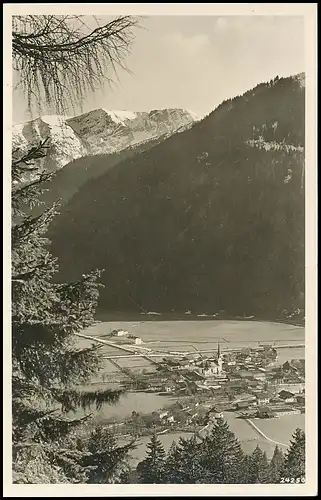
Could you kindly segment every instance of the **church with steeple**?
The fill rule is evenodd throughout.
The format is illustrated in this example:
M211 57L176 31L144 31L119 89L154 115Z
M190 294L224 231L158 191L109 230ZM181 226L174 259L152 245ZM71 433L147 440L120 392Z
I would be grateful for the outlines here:
M217 358L209 358L205 360L202 361L201 366L199 366L199 370L202 375L204 376L221 375L223 371L223 358L221 353L220 344L218 344L217 354Z

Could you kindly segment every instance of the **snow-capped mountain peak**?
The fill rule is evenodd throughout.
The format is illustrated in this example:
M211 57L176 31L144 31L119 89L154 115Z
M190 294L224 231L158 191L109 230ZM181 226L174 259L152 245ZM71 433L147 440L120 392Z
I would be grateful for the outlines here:
M83 156L118 152L130 146L156 138L170 135L189 126L199 119L194 113L184 109L157 109L146 112L140 111L109 110L104 108L99 108L74 117L58 115L45 115L13 127L13 145L14 149L26 150L30 145L36 144L49 137L50 147L48 157L42 161L42 166L50 170L60 169L72 160Z

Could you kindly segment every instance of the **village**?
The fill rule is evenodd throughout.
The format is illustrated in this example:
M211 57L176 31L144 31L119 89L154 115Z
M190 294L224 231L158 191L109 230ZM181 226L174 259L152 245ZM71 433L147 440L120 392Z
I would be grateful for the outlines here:
M119 432L127 434L146 435L156 430L160 433L183 431L197 432L219 417L223 417L225 412L235 412L238 418L249 419L262 419L279 418L285 415L305 413L305 364L303 359L294 359L278 365L278 352L274 346L267 344L223 352L219 343L216 351L206 355L198 352L171 355L163 353L163 357L157 362L145 352L144 356L152 362L149 370L145 369L135 374L130 369L121 369L128 376L122 382L123 387L128 391L152 393L171 397L174 402L149 415L133 412L130 418L123 422ZM128 344L129 340L136 346L142 346L142 340L124 331L117 331L110 334ZM118 428L115 421L113 427Z

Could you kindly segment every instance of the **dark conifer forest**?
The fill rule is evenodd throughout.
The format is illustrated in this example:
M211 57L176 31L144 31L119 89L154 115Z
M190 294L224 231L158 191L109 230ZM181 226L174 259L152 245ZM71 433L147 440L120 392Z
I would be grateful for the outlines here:
M284 309L304 308L304 111L305 93L300 74L296 77L280 78L260 85L242 95L224 102L208 116L188 130L174 135L157 145L115 165L104 174L85 183L61 211L49 230L53 254L59 258L60 268L59 279L73 279L94 268L106 269L101 279L108 285L101 293L100 306L106 310L132 310L135 302L145 309L164 312L192 310L212 313L222 309L232 315L253 315L266 318L278 318Z

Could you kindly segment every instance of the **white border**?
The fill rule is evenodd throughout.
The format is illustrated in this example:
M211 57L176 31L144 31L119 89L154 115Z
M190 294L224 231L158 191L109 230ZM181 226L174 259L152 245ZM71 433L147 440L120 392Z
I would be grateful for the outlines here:
M119 496L307 496L317 496L317 421L316 417L317 403L316 361L317 343L317 282L316 278L317 262L317 197L316 193L317 179L317 163L316 146L317 118L316 114L317 92L316 60L317 56L317 3L247 4L95 4L84 3L82 4L4 4L3 44L4 48L4 164L3 180L4 184L4 255L4 321L3 360L4 448L3 456L4 470L4 497L34 497L51 496L58 497ZM306 383L307 406L306 417L307 441L307 469L306 484L302 485L135 485L13 485L11 475L11 438L10 379L11 372L10 297L10 226L11 222L10 195L11 186L9 169L11 154L12 96L11 42L11 16L15 14L46 14L67 14L68 13L106 15L128 14L137 15L289 15L302 15L305 19L306 87L306 253Z

